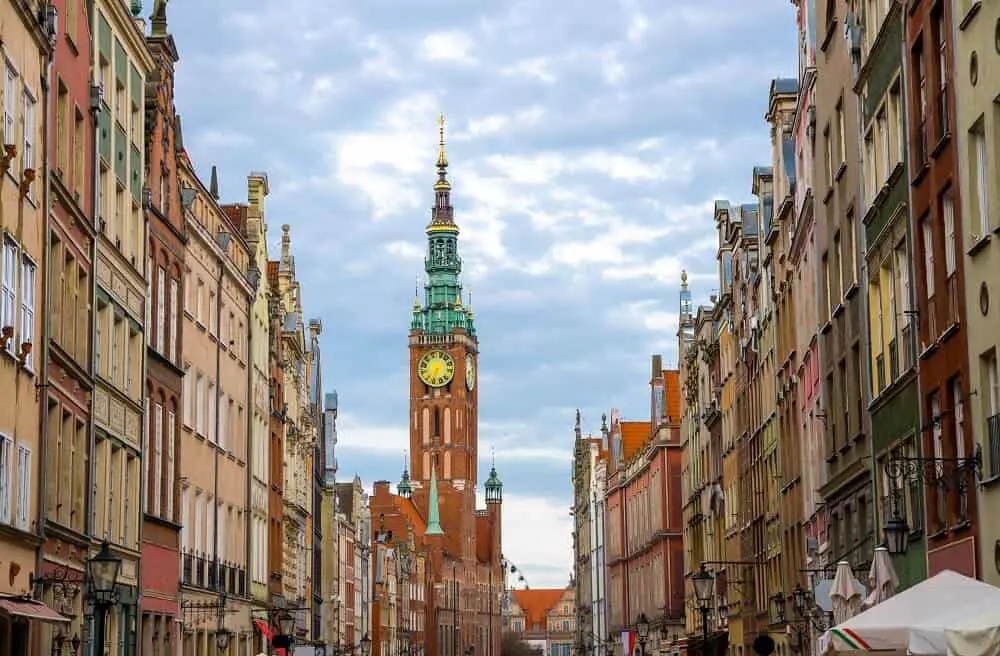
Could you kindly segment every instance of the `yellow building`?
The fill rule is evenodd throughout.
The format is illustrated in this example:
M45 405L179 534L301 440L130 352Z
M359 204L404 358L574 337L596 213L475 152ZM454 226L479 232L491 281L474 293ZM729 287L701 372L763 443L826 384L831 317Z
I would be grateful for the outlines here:
M186 153L182 155L179 176L187 237L183 341L184 390L182 416L181 476L182 556L181 593L184 653L199 656L214 649L214 634L221 622L232 635L237 654L249 651L253 639L248 601L248 519L244 513L248 505L248 412L252 366L249 360L249 313L253 290L248 277L250 252L239 225L219 204L215 169L209 189L198 178Z
M955 0L953 22L962 27L957 31L955 60L961 73L955 75L959 157L963 222L966 227L959 252L965 252L966 333L969 347L969 388L979 393L968 401L974 443L981 444L983 452L983 477L988 480L1000 477L1000 374L998 370L998 336L1000 332L1000 199L1000 188L996 184L1000 168L1000 118L995 100L1000 91L1000 73L996 29L1000 15L1000 4L993 2L972 3L967 0ZM995 585L1000 585L1000 486L988 484L980 487L979 520L980 524L979 559L982 578Z
M46 100L41 77L47 62L48 43L41 36L37 17L19 3L5 2L0 7L0 23L3 27L1 68L5 80L2 87L3 141L0 157L0 308L0 388L5 391L6 401L0 411L0 538L0 598L5 602L0 612L0 655L28 653L32 621L23 624L25 609L14 605L2 596L32 594L32 578L36 573L36 551L41 543L40 521L44 518L37 491L44 486L46 471L38 465L46 455L39 441L40 417L37 388L46 365L40 356L45 313L41 304L46 257L44 228L47 224L43 210L48 201L46 185L47 165L42 150ZM82 502L77 509L83 514Z
M96 264L97 294L95 305L95 387L93 401L94 436L93 465L93 536L106 541L123 558L117 602L109 613L106 636L126 635L138 622L142 457L142 428L145 424L144 377L146 302L146 235L143 202L145 120L144 79L154 64L143 35L143 22L134 18L122 1L98 0L93 3L93 75L101 93L98 121L98 199L97 203L98 259ZM116 656L122 644L126 655L135 652L133 640L108 640L111 656Z
M286 406L285 475L284 494L284 570L282 577L286 607L297 608L295 634L299 638L308 638L311 632L311 615L306 609L312 604L312 498L313 452L316 442L316 426L310 408L305 327L302 314L301 289L295 273L294 259L291 254L290 226L285 223L282 227L281 252L277 265L277 287L271 291L276 296L282 321L282 349L281 360L284 373L284 399Z

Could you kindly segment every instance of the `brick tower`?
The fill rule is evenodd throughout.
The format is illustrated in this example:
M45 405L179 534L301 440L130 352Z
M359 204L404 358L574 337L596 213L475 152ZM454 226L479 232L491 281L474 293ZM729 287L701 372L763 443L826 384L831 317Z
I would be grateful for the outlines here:
M493 466L483 488L487 508L477 511L478 457L478 343L471 303L463 303L460 279L462 263L458 250L459 228L453 219L443 116L439 119L440 143L431 219L426 227L427 243L423 296L414 299L409 336L410 461L395 494L390 493L387 481L376 482L371 503L372 515L395 535L412 534L427 563L427 619L422 638L427 653L442 656L482 655L499 656L502 602L504 583L500 566L502 484Z

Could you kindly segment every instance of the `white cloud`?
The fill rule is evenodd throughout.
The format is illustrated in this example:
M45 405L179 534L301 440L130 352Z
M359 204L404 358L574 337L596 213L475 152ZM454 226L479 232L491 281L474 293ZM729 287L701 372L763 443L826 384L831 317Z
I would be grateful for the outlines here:
M473 41L469 35L460 31L446 31L429 34L421 41L419 54L422 59L434 62L444 62L462 64L471 64L476 61L472 56Z
M523 496L505 493L503 500L503 552L505 557L523 571L527 584L534 588L567 586L572 564L572 519L569 513L570 498L562 501L550 498ZM565 570L562 574L552 568L565 563Z
M337 421L338 449L361 451L384 454L400 454L409 448L409 427L404 424L378 424L366 423L365 418L349 412L341 412ZM497 430L496 425L491 429L490 424L480 423L480 453L487 454L493 449L502 456L503 462L548 461L568 464L571 453L567 449L549 447L533 438L534 432Z
M634 330L638 329L660 334L675 334L678 327L678 312L662 309L662 301L648 299L646 300L628 302L611 308L607 314L607 320L612 325L627 329Z
M556 82L557 78L552 71L552 60L545 57L533 57L535 58L523 59L511 65L503 67L500 72L502 76L511 77L533 78L538 80L547 84L552 84Z
M195 137L195 141L200 150L208 151L218 149L245 147L253 144L254 140L252 136L229 128L221 127L223 128L210 129L203 131Z
M425 250L422 245L415 244L407 241L398 240L387 243L384 248L389 254L399 258L418 261L423 259L425 254Z

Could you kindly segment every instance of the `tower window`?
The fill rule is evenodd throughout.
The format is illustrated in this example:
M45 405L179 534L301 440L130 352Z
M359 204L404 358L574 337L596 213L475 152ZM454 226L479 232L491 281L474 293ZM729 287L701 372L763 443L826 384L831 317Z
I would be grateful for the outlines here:
M441 434L440 408L434 408L433 417L433 436L439 437Z

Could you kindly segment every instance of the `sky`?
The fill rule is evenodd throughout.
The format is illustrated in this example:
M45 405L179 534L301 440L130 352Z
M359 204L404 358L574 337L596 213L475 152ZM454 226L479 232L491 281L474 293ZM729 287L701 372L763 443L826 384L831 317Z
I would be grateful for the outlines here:
M503 552L533 588L565 586L571 571L571 455L575 409L581 409L584 432L598 432L602 413L618 407L626 419L648 419L650 355L659 354L675 366L679 273L687 269L696 303L705 301L717 285L713 200L749 201L752 166L771 163L765 114L771 78L796 75L794 9L789 0L203 0L168 5L169 26L180 51L176 88L185 146L204 180L217 164L223 202L246 202L246 174L266 170L271 185L266 214L272 258L277 256L281 224L289 223L306 318L321 318L324 387L339 392L338 477L398 481L407 444L408 367L407 336L415 285L422 270L435 170L438 112L448 120L448 154L465 289L471 292L480 342L480 482L486 479L491 451L504 484Z

